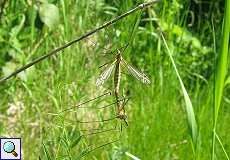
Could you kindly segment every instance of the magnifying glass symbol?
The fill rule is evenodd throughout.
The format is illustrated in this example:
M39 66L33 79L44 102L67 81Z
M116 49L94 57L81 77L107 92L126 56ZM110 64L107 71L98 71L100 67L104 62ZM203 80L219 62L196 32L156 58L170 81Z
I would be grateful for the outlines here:
M15 151L15 146L13 142L9 141L8 141L3 144L3 148L6 153L10 153L14 155L16 158L18 155Z

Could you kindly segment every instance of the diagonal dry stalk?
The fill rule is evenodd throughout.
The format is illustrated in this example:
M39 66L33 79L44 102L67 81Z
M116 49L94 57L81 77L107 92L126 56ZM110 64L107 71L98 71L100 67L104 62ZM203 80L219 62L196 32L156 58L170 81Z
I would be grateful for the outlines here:
M103 29L111 25L137 11L143 9L156 3L157 2L161 1L159 0L151 0L151 1L144 3L143 3L132 9L122 14L107 22L106 22L100 26L90 31L75 39L55 49L40 57L25 65L15 71L7 76L0 79L0 83L2 83L14 76L15 76L19 73L29 68L35 64L42 61L43 60L51 56L56 54L60 51L72 45L73 44L78 42Z

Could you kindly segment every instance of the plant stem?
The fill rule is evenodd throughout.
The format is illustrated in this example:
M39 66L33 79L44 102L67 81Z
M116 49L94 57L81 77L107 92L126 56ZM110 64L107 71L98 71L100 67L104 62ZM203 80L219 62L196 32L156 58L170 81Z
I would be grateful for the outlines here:
M143 9L155 3L161 1L159 0L151 0L153 1L148 1L150 2L143 3L132 9L122 14L123 15L118 16L111 20L96 28L90 31L75 39L57 48L42 56L29 63L24 66L23 66L15 71L9 75L0 79L0 83L2 83L14 76L23 71L29 68L35 64L51 56L56 54L60 51L70 46L75 43L80 41L107 27L128 16L129 15L141 9Z

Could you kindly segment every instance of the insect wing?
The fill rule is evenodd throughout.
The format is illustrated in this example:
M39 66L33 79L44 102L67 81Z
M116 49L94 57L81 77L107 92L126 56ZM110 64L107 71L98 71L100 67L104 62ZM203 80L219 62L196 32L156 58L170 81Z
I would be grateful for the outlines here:
M145 84L149 84L151 83L149 78L146 76L148 75L146 75L142 72L136 69L130 65L123 59L122 61L124 66L126 67L124 68L127 68L130 74L134 77L140 81Z
M96 86L100 86L100 85L104 84L104 83L110 76L115 66L115 63L114 62L108 66L100 75L98 79L97 77L96 84Z

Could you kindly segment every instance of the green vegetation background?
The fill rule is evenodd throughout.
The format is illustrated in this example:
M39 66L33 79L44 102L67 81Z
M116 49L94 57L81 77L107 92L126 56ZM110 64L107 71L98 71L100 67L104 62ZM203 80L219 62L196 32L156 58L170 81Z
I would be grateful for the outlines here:
M161 0L163 1L141 12L135 13L112 26L62 51L58 54L36 65L8 81L0 86L0 136L11 136L22 137L24 159L78 159L85 153L84 159L130 159L126 153L130 153L142 159L195 159L206 160L211 159L212 147L213 107L213 91L215 63L215 59L220 49L221 30L224 12L224 2L220 0L205 1ZM79 36L101 24L143 2L128 0L124 1L88 0L50 0L48 5L44 6L45 0L38 2L30 0L3 0L0 4L5 7L0 8L0 68L1 77L6 76L17 68L61 45ZM110 61L113 56L103 57L104 48L115 49L123 46L129 41L130 45L123 57L131 64L145 72L151 78L151 85L146 86L137 81L132 77L125 74L122 75L122 89L124 93L130 95L131 99L126 108L128 116L129 127L123 127L122 133L116 132L108 132L80 138L80 130L101 127L105 129L114 126L117 122L112 122L96 124L80 124L76 122L76 117L87 121L112 116L111 108L106 110L87 110L66 112L62 114L52 115L83 101L101 95L107 89L112 89L111 80L103 87L98 89L95 85L95 81L100 73L99 66ZM193 104L199 132L198 145L196 152L192 147L186 118L185 105L181 88L159 33L159 25L160 25L169 46L173 52L173 56L183 81ZM230 154L230 107L229 87L226 87L217 125L217 130L226 152ZM120 141L88 153L89 145L93 148L117 139ZM226 159L219 143L216 143L216 159ZM111 102L111 98L107 98L88 105L94 107L102 106L107 102ZM138 18L142 18L131 42L130 38L134 25Z

